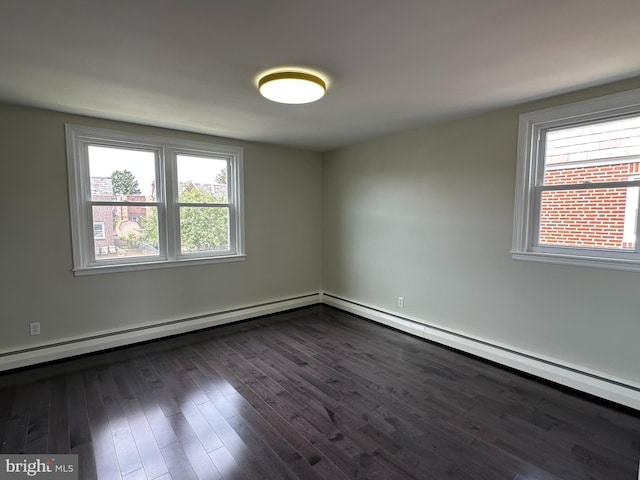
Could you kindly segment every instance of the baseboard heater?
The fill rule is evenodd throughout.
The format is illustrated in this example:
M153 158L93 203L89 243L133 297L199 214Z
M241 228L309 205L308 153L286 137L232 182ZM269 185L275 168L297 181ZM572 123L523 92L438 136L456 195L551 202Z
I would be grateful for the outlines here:
M96 352L175 335L281 312L320 303L321 299L321 293L312 293L294 297L270 301L226 310L198 316L140 325L131 328L106 331L87 336L81 336L59 340L53 343L37 345L31 347L0 353L0 372L33 365Z
M559 361L493 343L488 341L438 327L371 306L330 294L326 293L322 295L323 303L434 342L514 369L558 384L635 409L640 411L640 385L599 372L595 372Z
M554 360L489 342L482 339L430 325L420 320L404 317L392 312L327 293L318 292L225 310L205 315L136 326L132 328L100 332L89 336L82 336L60 340L54 343L37 345L26 348L0 353L0 372L110 349L249 319L321 303L358 315L367 319L434 342L591 395L635 409L640 411L640 386L628 381Z

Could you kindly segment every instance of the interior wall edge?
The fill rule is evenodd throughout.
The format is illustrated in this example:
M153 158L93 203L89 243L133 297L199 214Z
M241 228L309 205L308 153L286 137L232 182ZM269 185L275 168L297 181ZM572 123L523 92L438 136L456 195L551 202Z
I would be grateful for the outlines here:
M525 352L503 345L498 345L476 337L430 325L422 319L411 319L377 307L341 297L324 291L322 298L324 304L361 316L367 319L425 339L514 369L584 393L589 394L640 411L640 385L625 379L621 379L605 373L592 371L580 366L566 364L557 359L545 358L532 352Z
M207 314L199 316L139 326L122 330L106 331L89 336L63 339L51 344L45 344L23 349L5 352L0 352L0 372L6 371L86 354L96 353L103 350L136 344L142 342L240 321L321 303L321 294L316 292L288 298L270 301Z

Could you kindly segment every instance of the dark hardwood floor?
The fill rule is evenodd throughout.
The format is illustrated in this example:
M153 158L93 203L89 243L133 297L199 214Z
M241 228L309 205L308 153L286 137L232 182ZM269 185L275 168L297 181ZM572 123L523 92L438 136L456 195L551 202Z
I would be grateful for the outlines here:
M81 479L165 480L214 479L378 479L569 480L574 479L637 480L640 451L640 417L633 412L565 391L319 304L303 309L77 359L0 375L0 435L2 453L78 453Z

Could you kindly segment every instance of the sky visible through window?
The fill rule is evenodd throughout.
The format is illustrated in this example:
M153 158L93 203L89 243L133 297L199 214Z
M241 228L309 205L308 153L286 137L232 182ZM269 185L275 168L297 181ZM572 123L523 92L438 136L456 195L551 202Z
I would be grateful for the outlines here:
M152 195L152 182L156 181L155 164L155 154L151 151L107 147L91 145L89 149L90 177L110 177L115 170L129 170L137 180L142 195L148 196ZM178 183L187 182L213 184L217 175L227 166L226 160L204 157L188 156L179 154L178 177Z

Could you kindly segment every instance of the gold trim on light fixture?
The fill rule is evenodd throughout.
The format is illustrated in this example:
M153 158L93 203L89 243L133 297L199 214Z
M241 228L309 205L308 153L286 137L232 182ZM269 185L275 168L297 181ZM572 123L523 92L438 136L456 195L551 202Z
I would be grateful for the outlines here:
M278 71L266 75L260 78L258 82L258 88L261 94L266 98L275 102L293 104L301 104L313 102L318 100L324 96L327 87L325 81L316 75L304 72L296 71Z

